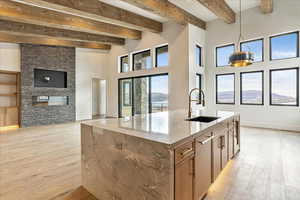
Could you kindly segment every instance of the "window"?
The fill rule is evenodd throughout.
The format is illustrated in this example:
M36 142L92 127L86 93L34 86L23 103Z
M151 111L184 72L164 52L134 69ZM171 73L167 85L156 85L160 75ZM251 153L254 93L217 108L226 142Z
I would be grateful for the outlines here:
M216 75L216 103L219 104L234 104L235 102L235 74L219 74L221 75Z
M158 76L155 76L151 77L151 111L152 113L165 111L168 110L168 75L162 75Z
M270 70L270 104L272 105L293 106L298 106L298 89L299 85L298 68L292 68L288 69L278 69Z
M202 48L200 46L196 45L196 53L195 51L196 57L195 55L196 59L196 62L197 66L202 66Z
M128 72L129 70L129 65L128 56L129 55L120 57L120 64L121 70L119 71L124 72Z
M298 32L292 32L294 33L289 33L270 37L270 60L284 59L298 57L299 55L299 49L298 45L299 37Z
M137 70L148 69L152 68L151 51L149 50L147 50L145 51L133 54L133 70Z
M138 77L129 78L123 79L119 79L119 116L122 117L128 116L132 116L136 114L144 114L154 112L159 112L164 111L168 109L168 74L160 74L162 75L157 75Z
M228 66L229 64L229 58L232 53L234 53L234 48L235 50L234 44L230 44L230 45L223 46L221 47L217 47L216 50L216 65L217 67Z
M240 75L241 98L241 104L252 105L263 105L263 79L263 71L257 71L255 72L242 72Z
M162 67L170 65L168 63L169 56L168 51L168 45L167 45L165 46L164 46L156 48L156 67Z
M132 79L124 79L119 81L119 102L119 113L120 117L129 116L133 115L132 114Z
M253 53L254 53L254 62L262 62L263 60L263 39L258 39L260 40L255 40L243 42L242 41L240 45L241 51L249 51Z
M196 74L197 76L196 82L196 86L200 89L202 89L202 75L200 74Z

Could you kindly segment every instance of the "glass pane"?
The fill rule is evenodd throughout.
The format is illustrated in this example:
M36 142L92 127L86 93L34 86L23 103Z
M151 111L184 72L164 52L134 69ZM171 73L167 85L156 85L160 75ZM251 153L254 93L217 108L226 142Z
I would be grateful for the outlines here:
M121 117L130 116L132 115L132 79L123 79L125 80L121 80L120 83L119 88L120 86L120 113Z
M196 47L196 57L195 55L196 59L196 64L199 66L201 66L202 62L201 64L201 47L197 46Z
M235 93L234 84L234 74L229 74L225 75L217 75L217 103L221 103L220 104L224 103L224 104L228 103L233 104L234 102L234 91Z
M144 114L149 113L149 77L145 77L141 78L134 78L134 114Z
M121 57L121 72L128 72L129 70L129 65L128 56L123 56L125 57Z
M155 76L151 77L151 101L152 113L165 111L168 110L168 75L164 75L160 76Z
M202 75L201 74L197 74L196 81L196 87L199 87L197 88L202 89ZM201 101L201 93L198 92L198 94L196 93L194 94L197 95L192 97L194 98L200 98Z
M298 39L298 33L291 33L289 34L288 34L277 36L271 38L271 59L283 59L297 57Z
M35 106L54 106L69 105L69 97L67 96L32 96L32 105Z
M297 105L297 85L298 83L297 78L298 70L296 69L290 69L288 70L277 70L271 71L271 104L280 105Z
M263 72L252 72L250 73L241 73L241 77L242 97L242 104L263 104Z
M234 52L234 45L228 45L230 46L218 47L217 47L216 51L217 63L217 67L224 66L228 66L229 64L229 59L230 55Z
M249 51L253 53L254 53L254 62L259 62L263 61L263 40L257 40L253 41L245 42L241 43L241 50L244 51Z
M152 63L150 50L142 52L141 52L133 55L133 58L134 70L149 69L152 67Z
M169 57L168 50L168 46L163 46L165 47L160 47L156 49L156 63L157 61L156 66L159 67L168 66L168 55Z

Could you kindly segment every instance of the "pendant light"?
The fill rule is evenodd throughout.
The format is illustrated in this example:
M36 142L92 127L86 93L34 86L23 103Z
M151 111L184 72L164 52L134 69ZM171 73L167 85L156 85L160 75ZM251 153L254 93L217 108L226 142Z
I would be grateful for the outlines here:
M239 2L240 9L239 14L240 21L239 19L239 31L240 29L239 37L236 50L229 58L229 64L233 67L244 67L252 64L254 60L254 55L252 52L248 51L241 51L240 47L240 43L242 38L242 13L241 4L241 0Z

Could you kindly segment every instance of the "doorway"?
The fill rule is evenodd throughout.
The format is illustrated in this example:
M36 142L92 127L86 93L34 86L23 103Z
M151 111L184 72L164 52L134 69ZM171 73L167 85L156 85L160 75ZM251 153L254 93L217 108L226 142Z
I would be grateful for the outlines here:
M92 119L96 119L105 118L106 114L106 107L107 109L106 101L107 97L106 80L99 79L97 78L93 78L92 81Z

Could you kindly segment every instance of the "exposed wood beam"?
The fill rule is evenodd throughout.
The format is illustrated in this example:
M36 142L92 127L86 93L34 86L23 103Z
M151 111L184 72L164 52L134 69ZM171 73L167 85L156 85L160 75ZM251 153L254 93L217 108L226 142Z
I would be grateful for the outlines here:
M273 11L273 0L261 0L261 11L266 14L274 12Z
M204 6L207 8L217 16L217 17L230 24L235 22L235 13L228 5L224 0L196 0L199 2Z
M39 44L43 45L60 46L72 47L87 48L96 49L107 50L105 51L110 50L111 46L106 44L95 43L91 42L84 42L65 40L57 39L41 37L31 36L27 36L17 35L5 33L0 33L0 42L17 43Z
M176 22L180 24L185 24L189 23L197 26L203 29L207 28L206 27L206 22L198 18L182 9L171 3L167 0L121 0L128 3L129 3L138 7L154 13L163 17L167 18Z
M105 3L98 0L12 0L14 1L40 6L47 8L52 9L63 12L66 12L84 17L88 17L100 21L110 23L134 29L155 32L155 33L162 32L162 23L156 21L123 9L118 8Z
M53 37L57 39L58 39L87 42L93 42L109 44L124 45L126 41L122 38L118 38L109 36L93 34L68 30L53 28L42 26L23 23L4 20L0 20L0 32L5 33L12 33L16 35L36 36Z
M97 21L76 16L42 8L37 7L15 2L8 0L0 0L0 19L9 20L18 22L27 23L44 26L55 28L58 28L70 30L79 31L97 34L115 36L124 38L137 39L141 39L141 32L136 30L131 29L115 25Z

